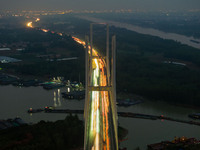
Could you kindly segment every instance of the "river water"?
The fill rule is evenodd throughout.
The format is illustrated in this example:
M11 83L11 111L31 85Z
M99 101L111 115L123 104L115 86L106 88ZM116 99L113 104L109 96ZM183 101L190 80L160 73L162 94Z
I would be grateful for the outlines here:
M58 114L38 113L30 115L26 112L30 107L35 108L43 108L46 106L55 106L59 108L72 109L84 109L84 100L66 100L59 96L61 92L67 91L67 88L58 89L46 91L41 87L22 87L22 88L9 85L10 86L0 86L0 120L3 119L14 118L17 116L21 117L24 121L29 122L36 123L41 120L45 120L54 121L64 119L66 116L66 114ZM168 121L139 119L118 117L120 126L126 128L129 132L127 136L128 140L124 141L119 145L122 147L126 147L131 150L139 146L141 150L145 150L147 144L159 142L165 140L172 140L176 136L196 137L196 138L200 139L200 126L191 125ZM191 113L198 112L198 110L176 106L173 106L163 102L144 101L146 102L140 104L129 107L118 107L118 111L130 112L147 114L158 115L162 115L175 118L186 120L192 120L186 116ZM83 119L83 115L79 115L79 119Z
M92 22L99 23L105 22L109 24L110 26L114 26L120 28L124 28L128 30L137 32L138 33L150 35L160 37L160 38L173 40L193 47L196 48L200 49L200 39L197 39L193 37L189 37L182 35L174 33L167 33L156 29L150 28L146 28L126 23L113 21L109 20L105 20L97 18L85 16L79 16L79 18L87 20ZM191 42L194 41L196 42Z

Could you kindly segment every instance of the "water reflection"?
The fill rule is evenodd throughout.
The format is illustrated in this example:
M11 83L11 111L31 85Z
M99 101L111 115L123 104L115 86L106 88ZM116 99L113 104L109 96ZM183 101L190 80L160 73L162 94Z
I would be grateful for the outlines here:
M70 87L68 87L67 90L68 94L70 91Z
M56 89L58 90L55 90L53 96L54 94L53 102L54 100L54 107L60 107L62 105L61 102L61 98L60 89Z
M54 91L54 107L57 107L56 98L57 100L56 95L56 91Z
M31 107L35 109L39 108L43 108L46 106L52 106L54 103L54 98L56 104L64 109L84 109L84 100L76 101L78 100L71 100L63 99L59 96L62 92L66 92L68 89L65 87L60 89L50 90L45 90L41 87L37 87L21 88L10 86L0 86L0 119L14 118L18 116L28 123L36 123L42 120L50 121L64 120L67 114L63 113L43 113L45 112L38 113L34 113L32 117L27 113L27 109ZM179 136L194 137L200 140L200 127L198 126L180 123L164 120L164 123L160 120L152 120L142 119L130 118L118 117L119 125L127 129L128 133L127 138L129 139L120 143L121 147L126 147L131 150L132 150L139 146L141 150L146 150L146 145L166 140L172 140L174 136ZM118 111L138 113L156 115L163 115L182 120L191 120L187 115L194 112L198 112L199 110L170 105L166 103L162 102L148 101L146 100L145 102L140 104L128 107L118 107ZM84 120L83 119L83 115L78 115L80 119Z

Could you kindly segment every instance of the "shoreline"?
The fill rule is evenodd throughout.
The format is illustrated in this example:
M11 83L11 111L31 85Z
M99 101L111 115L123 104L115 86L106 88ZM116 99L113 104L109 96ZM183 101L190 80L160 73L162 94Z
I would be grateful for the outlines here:
M200 110L200 106L193 105L187 104L183 104L174 102L174 103L162 100L156 100L146 97L144 97L144 96L131 93L122 92L118 92L120 93L117 93L117 99L129 99L140 100L145 102L146 101L163 102L164 102L173 106L176 106L185 108L189 108L197 110ZM43 82L48 81L52 78L45 76L40 77L42 76L40 76L26 75L8 72L2 72L4 71L0 72L0 74L6 74L4 75L14 76L19 78L19 80L34 80L36 79L41 81ZM3 84L0 84L0 86L3 86ZM12 83L11 84L12 86Z
M197 49L200 50L200 45L199 43L195 43L190 40L193 40L199 42L200 42L200 39L197 39L193 37L189 36L189 37L187 36L175 33L171 33L169 32L167 33L163 31L157 29L151 28L147 28L134 25L127 23L120 22L109 20L102 19L100 18L85 16L77 16L78 18L93 22L98 23L105 22L109 24L118 28L122 28L127 29L127 30L136 32L140 34L145 34L158 37L163 39L172 40L176 42L178 41L179 42L183 44L185 44L192 47Z
M144 97L144 96L131 93L119 92L121 93L117 94L117 98L128 99L141 100L145 102L146 101L161 102L163 102L169 104L173 106L176 106L185 108L189 108L197 110L200 110L200 106L185 104L175 103L169 102L162 100L156 100L146 97Z

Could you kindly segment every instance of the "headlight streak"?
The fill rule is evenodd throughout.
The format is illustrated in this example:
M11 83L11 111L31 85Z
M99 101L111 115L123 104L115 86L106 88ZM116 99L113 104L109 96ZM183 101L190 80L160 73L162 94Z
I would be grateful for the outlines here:
M91 141L94 141L93 145L91 145L90 149L93 150L99 150L101 149L106 150L110 150L110 144L109 121L109 116L110 111L109 106L110 108L109 99L109 95L108 91L92 91L91 93L90 106L91 104L90 111L90 123L89 128L90 126L89 133ZM94 65L92 73L92 86L107 86L107 79L104 69L105 71L105 61L102 59L98 59L94 58L92 60L95 65ZM75 37L72 37L76 42L85 46L85 42ZM93 56L99 56L96 50L93 47ZM102 137L99 136L102 134ZM100 106L101 104L101 108L100 110ZM103 143L102 147L101 143ZM90 51L87 52L90 53ZM102 142L99 141L103 140L102 141ZM90 45L89 48L90 50Z
M109 150L111 149L110 142L111 144L110 138L110 134L109 130L110 126L109 122L110 120L110 107L109 92L107 91L93 91L91 92L90 103L90 117L89 128L89 138L93 143L88 147L93 150L98 150L102 149L105 150ZM101 58L93 58L92 60L95 65L94 69L92 71L92 76L91 74L92 80L92 86L107 86L107 76L105 70L105 60ZM74 37L72 37L76 42L84 46L85 48L86 43L78 38ZM93 55L94 56L100 56L94 48L92 49ZM28 22L26 27L33 28L32 22ZM39 29L45 32L49 32L49 30L47 29ZM37 22L41 20L38 18L34 21ZM64 35L61 33L55 33L61 36ZM90 45L88 49L91 49ZM90 50L87 52L90 53ZM55 98L55 93L54 96Z

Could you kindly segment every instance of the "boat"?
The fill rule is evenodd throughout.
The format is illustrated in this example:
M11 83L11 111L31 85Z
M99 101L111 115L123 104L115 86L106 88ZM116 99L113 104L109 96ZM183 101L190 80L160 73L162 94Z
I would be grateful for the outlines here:
M200 119L200 113L192 113L194 114L190 114L187 116L193 119Z
M18 118L4 120L0 120L0 130L3 130L9 128L22 126L28 124L24 122L21 118L17 117Z
M200 44L200 42L195 40L189 40L192 42L198 44Z
M117 99L117 105L120 106L125 106L126 107L137 104L144 102L140 100L126 99Z
M47 82L43 84L40 85L42 85L44 89L48 90L60 88L65 86L66 85L62 83L52 82Z
M84 110L77 110L63 109L57 109L53 107L45 107L45 113L69 113L82 114L84 113Z
M6 125L2 122L0 120L0 130L2 130L7 129Z
M28 113L36 113L44 111L45 110L40 108L38 109L34 109L30 108L28 111Z
M85 97L85 91L84 90L82 91L78 91L68 92L64 92L62 93L62 97L66 99L80 99L78 100L86 98Z

